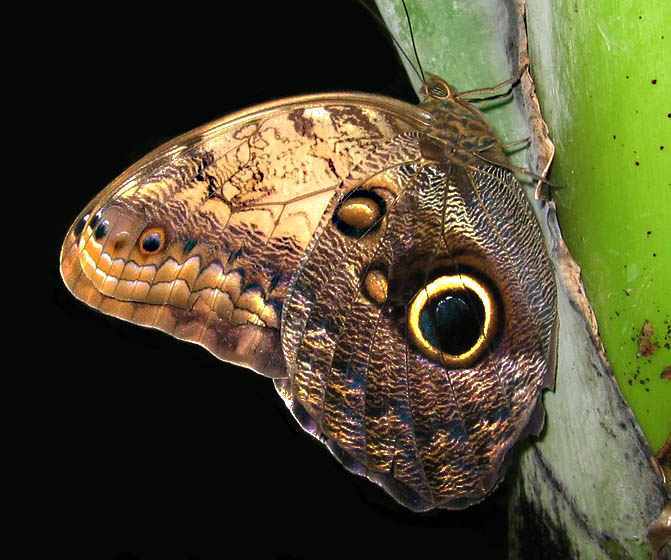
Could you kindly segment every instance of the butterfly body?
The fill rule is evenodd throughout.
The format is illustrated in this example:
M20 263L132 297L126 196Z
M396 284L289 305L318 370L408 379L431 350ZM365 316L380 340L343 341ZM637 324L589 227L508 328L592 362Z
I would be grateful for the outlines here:
M244 365L274 379L278 390L303 427L321 439L350 470L366 475L411 509L461 508L483 499L501 480L508 451L530 425L542 389L552 385L556 318L552 269L529 204L508 168L502 146L479 112L453 94L448 84L432 77L425 102L418 107L379 96L356 94L305 96L256 107L191 132L156 150L114 181L86 207L66 237L61 258L62 277L75 296L102 311L201 344L222 359Z

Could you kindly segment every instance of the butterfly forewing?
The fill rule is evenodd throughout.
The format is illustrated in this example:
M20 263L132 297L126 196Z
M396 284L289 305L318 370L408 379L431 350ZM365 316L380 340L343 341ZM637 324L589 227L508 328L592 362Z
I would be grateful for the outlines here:
M441 83L420 107L362 93L309 96L271 103L232 116L192 132L159 149L118 178L87 206L68 233L62 252L62 276L75 296L107 313L199 343L219 357L275 378L278 391L303 427L324 442L346 468L372 479L410 509L463 508L484 498L500 482L509 449L527 429L542 389L551 385L554 365L555 290L551 266L529 203L509 170L500 144L478 111L452 94L448 84Z
M336 195L352 168L385 139L424 125L427 115L413 106L376 96L335 94L324 96L308 96L269 104L228 117L185 135L156 150L110 184L80 215L66 237L61 256L61 271L66 284L76 297L108 314L165 331L177 337L203 345L220 358L242 364L268 376L285 375L284 360L279 349L279 329L283 299L297 265L330 200Z

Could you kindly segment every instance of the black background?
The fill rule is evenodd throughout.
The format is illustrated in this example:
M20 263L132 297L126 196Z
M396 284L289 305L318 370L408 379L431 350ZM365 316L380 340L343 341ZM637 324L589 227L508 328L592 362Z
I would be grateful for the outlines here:
M99 314L76 301L63 286L58 273L58 252L68 226L85 204L108 182L152 148L174 136L234 110L292 94L354 90L376 92L415 102L414 94L387 35L357 2L339 1L237 5L188 3L147 6L109 4L90 13L78 10L55 12L43 55L47 69L35 78L45 106L45 120L36 141L54 158L40 178L45 197L46 324L42 323L44 366L32 381L34 416L27 420L30 473L39 489L39 516L44 516L61 546L89 549L88 558L213 558L232 554L252 558L421 558L436 554L442 557L505 558L505 495L501 492L467 511L415 514L401 507L374 485L345 471L324 448L297 426L268 379L219 361L199 347Z

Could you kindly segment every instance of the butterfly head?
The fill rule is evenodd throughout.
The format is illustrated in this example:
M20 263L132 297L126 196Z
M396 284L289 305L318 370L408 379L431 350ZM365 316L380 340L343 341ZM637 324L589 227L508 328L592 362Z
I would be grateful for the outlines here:
M422 86L422 91L425 99L446 100L453 98L456 90L444 80L435 74L427 73L427 77Z

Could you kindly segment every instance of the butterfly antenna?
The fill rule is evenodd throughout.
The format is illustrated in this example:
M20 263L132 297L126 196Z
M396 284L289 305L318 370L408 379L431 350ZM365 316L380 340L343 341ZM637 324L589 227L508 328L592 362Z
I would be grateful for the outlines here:
M411 21L405 0L402 0L402 4L405 12L409 30L412 45L414 54L419 68L419 75L423 83L426 81L420 59L417 51L416 44L412 27Z
M424 79L423 71L421 71L421 64L419 72L418 70L413 62L396 38L391 32L384 21L382 19L364 0L359 0L360 5L366 9L369 13L384 30L389 36L399 51L407 61L410 66L423 83ZM416 49L415 51L415 56L417 56ZM414 46L414 37L413 39L413 48ZM418 63L419 59L417 59ZM407 16L407 9L406 14Z

